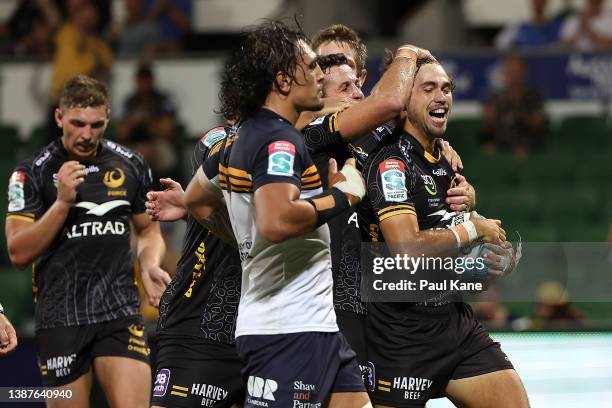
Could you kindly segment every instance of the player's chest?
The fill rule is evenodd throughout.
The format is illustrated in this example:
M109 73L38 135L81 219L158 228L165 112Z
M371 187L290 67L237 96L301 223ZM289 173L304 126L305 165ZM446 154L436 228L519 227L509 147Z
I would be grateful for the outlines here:
M90 211L96 207L103 205L107 207L119 203L123 206L129 206L136 194L138 186L138 176L130 165L114 160L104 160L86 165L86 174L84 182L76 188L77 195L74 207L86 209ZM43 201L47 207L53 204L57 197L57 191L59 183L59 170L63 163L59 162L49 167L42 176L43 194Z
M451 168L442 162L434 164L423 161L414 164L411 174L411 185L412 199L418 218L420 228L430 228L438 223L441 216L442 218L449 208L446 203L447 193L448 189L454 186L455 182L455 176Z

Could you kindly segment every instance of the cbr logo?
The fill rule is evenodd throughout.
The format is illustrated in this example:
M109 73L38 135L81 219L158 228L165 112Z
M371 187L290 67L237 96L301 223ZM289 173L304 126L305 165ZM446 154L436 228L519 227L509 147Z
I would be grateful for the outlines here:
M109 188L114 189L119 187L124 184L125 179L125 175L123 171L119 168L115 168L115 169L111 171L107 171L104 175L103 180L104 185Z
M253 376L249 376L247 384L247 390L249 394L253 397L257 398L261 398L272 401L276 401L275 400L273 393L278 389L278 385L276 381L268 379L264 379L259 377Z

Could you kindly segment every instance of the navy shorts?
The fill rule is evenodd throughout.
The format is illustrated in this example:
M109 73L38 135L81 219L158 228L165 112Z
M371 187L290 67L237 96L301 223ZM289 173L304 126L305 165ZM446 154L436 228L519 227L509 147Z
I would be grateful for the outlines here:
M244 389L241 374L242 364L233 345L185 337L181 338L157 338L159 349L157 355L154 382L152 393L152 405L165 407L188 408L203 407L226 408L244 400Z
M331 333L313 332L272 335L252 335L242 336L237 339L237 349L245 365L243 377L247 385L247 391L244 408L255 407L279 408L296 407L312 407L325 402L331 393L340 392L365 392L362 376L353 351L342 334L338 332Z
M347 311L336 309L337 323L341 333L344 335L350 346L356 353L356 357L361 371L364 384L368 392L373 392L375 387L374 380L374 365L368 360L366 345L367 345L366 332L367 316Z

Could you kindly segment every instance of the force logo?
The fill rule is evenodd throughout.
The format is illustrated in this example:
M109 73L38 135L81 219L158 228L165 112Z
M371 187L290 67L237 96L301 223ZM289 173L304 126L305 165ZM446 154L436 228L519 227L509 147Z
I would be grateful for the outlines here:
M113 189L118 188L123 185L125 179L125 175L122 169L116 167L113 171L108 171L104 174L103 181L104 185L109 188Z
M144 327L139 325L133 324L132 324L128 326L128 331L134 336L139 337L143 337L144 335Z

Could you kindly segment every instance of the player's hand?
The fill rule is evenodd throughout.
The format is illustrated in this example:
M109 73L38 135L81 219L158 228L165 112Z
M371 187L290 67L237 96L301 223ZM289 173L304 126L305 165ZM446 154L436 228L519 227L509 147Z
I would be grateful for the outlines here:
M487 250L483 255L485 264L487 265L489 273L494 278L499 278L507 275L513 272L517 265L514 248L510 242L505 241L500 244L485 243L485 247Z
M329 164L329 168L328 179L330 187L335 187L342 191L347 197L351 206L356 206L365 195L365 183L360 173L356 168L355 159L351 158L346 160L345 164L339 172L337 168L337 163L334 159L330 159Z
M478 240L479 240L485 243L500 243L506 240L506 234L504 230L501 226L501 220L495 219L477 218L475 211L470 218L474 225L478 236Z
M66 161L60 168L57 174L57 199L68 204L74 203L77 194L76 189L78 186L84 182L86 174L85 166L76 161Z
M457 152L453 149L449 142L441 138L437 138L436 142L440 148L442 153L455 172L463 170L463 164L461 158Z
M446 203L450 205L451 210L458 212L468 211L475 206L476 195L474 187L470 184L469 184L464 176L460 174L456 174L456 181L459 183L454 187L447 190L447 194Z
M158 266L154 266L147 269L143 269L141 272L141 277L143 285L148 301L151 306L158 307L160 299L171 280L171 278L169 274Z
M6 355L14 351L18 343L16 333L14 328L8 319L4 314L0 314L0 356Z
M396 58L400 56L404 56L417 59L424 58L430 58L435 59L429 50L416 46L412 44L404 44L398 48L396 52L395 57Z
M146 212L154 221L176 221L185 217L187 212L183 205L184 190L179 183L169 178L163 178L159 181L166 189L162 191L151 191L147 193Z
M322 99L324 105L322 109L318 112L318 116L323 116L341 111L349 107L358 101L344 96L330 96Z

